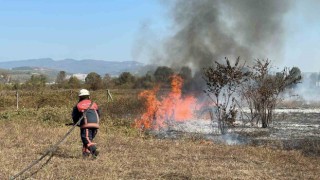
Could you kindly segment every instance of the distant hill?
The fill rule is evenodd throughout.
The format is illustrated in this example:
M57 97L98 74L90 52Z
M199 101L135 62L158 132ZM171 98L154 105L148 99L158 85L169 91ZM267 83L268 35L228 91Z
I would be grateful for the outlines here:
M44 67L35 67L27 66L23 66L21 67L11 68L10 70L6 69L0 69L0 73L8 74L10 76L10 80L16 82L16 81L20 82L24 82L27 80L29 80L32 75L41 74L45 75L47 78L49 82L50 82L54 81L60 71ZM1 77L0 80L1 82Z
M142 63L135 61L124 61L122 62L112 61L94 60L90 59L78 60L70 59L58 60L54 60L50 58L42 58L40 59L34 59L24 60L12 61L0 62L0 68L5 69L15 70L28 69L34 69L34 67L51 69L59 71L65 71L68 73L86 73L95 72L101 75L103 75L107 73L111 75L118 75L126 71L130 72L134 74L138 72L144 65Z

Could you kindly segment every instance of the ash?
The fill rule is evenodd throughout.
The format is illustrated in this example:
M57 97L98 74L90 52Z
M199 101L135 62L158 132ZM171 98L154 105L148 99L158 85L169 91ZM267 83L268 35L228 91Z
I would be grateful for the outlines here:
M182 122L170 122L167 128L162 129L158 131L154 131L153 133L162 138L178 139L187 136L199 137L217 143L221 143L229 145L248 145L269 146L274 148L278 148L290 150L295 149L302 150L306 150L308 154L313 154L320 155L320 109L276 109L274 116L273 121L268 128L261 128L261 125L257 124L252 125L242 121L237 121L235 127L229 128L226 134L219 134L218 123L214 122L212 123L210 120L202 119L187 120Z

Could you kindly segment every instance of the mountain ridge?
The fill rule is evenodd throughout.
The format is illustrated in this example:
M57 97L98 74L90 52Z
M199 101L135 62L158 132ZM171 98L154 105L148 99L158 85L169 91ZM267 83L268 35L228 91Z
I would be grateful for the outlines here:
M111 75L118 75L126 71L133 73L137 73L144 65L143 63L136 61L110 61L90 59L84 59L80 60L72 59L54 60L51 58L39 58L37 59L30 59L10 61L6 61L0 62L0 68L5 69L10 69L27 66L32 67L39 67L48 68L60 71L65 71L69 73L83 73L87 74L91 72L95 72L101 75L103 75L107 73Z

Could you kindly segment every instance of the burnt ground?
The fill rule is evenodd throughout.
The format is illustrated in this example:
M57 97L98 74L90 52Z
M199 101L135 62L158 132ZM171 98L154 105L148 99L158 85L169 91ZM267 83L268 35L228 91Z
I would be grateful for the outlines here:
M241 134L249 139L248 144L255 145L265 145L277 148L289 150L301 150L304 154L314 156L320 156L320 113L311 112L305 111L307 112L290 112L288 113L284 112L275 114L274 120L271 124L269 128L262 130L257 129L251 133L245 134ZM263 132L265 133L258 133Z
M283 109L276 112L274 116L273 121L268 128L263 128L259 125L248 125L251 123L244 123L240 122L234 127L228 129L228 133L224 135L220 134L217 129L217 124L213 124L208 120L199 119L197 120L192 120L183 122L171 123L169 127L160 131L150 132L158 138L163 138L178 139L183 138L204 139L209 140L215 143L219 143L231 145L242 145L261 146L265 146L277 149L290 150L300 150L304 154L308 156L320 156L320 111L308 109L290 110Z

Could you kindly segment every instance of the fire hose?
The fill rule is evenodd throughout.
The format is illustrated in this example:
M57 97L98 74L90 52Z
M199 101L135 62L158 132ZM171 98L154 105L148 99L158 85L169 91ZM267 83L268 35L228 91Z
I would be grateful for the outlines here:
M30 174L29 177L30 177L36 173L47 164L48 164L52 157L53 157L54 153L57 149L60 144L66 139L75 128L76 126L80 125L80 123L84 117L88 109L90 109L93 103L93 101L92 101L88 108L84 111L82 116L74 125L73 123L65 124L66 125L73 125L63 137L44 153L41 157L34 161L28 166L22 170L18 173L11 177L10 176L10 180L13 180L19 177L27 171L37 164L43 159L47 156L49 155L49 157L45 163L36 171L35 172ZM109 90L107 90L107 94L108 100L109 103L109 98L112 102L113 100L113 99ZM25 179L29 178L27 177L23 178Z
M92 106L93 102L93 100L90 105L84 112L81 118L74 124L72 123L73 125L63 137L44 153L41 157L34 161L28 166L22 170L18 173L11 177L10 176L10 180L13 180L17 178L33 167L33 166L37 164L43 159L47 156L49 155L49 157L45 163L36 171L35 172L30 174L29 177L25 177L24 179L26 179L30 177L36 173L50 161L58 147L70 134L75 128L75 127L79 125L81 121L84 117L87 110ZM71 124L67 124L65 125L69 125Z

